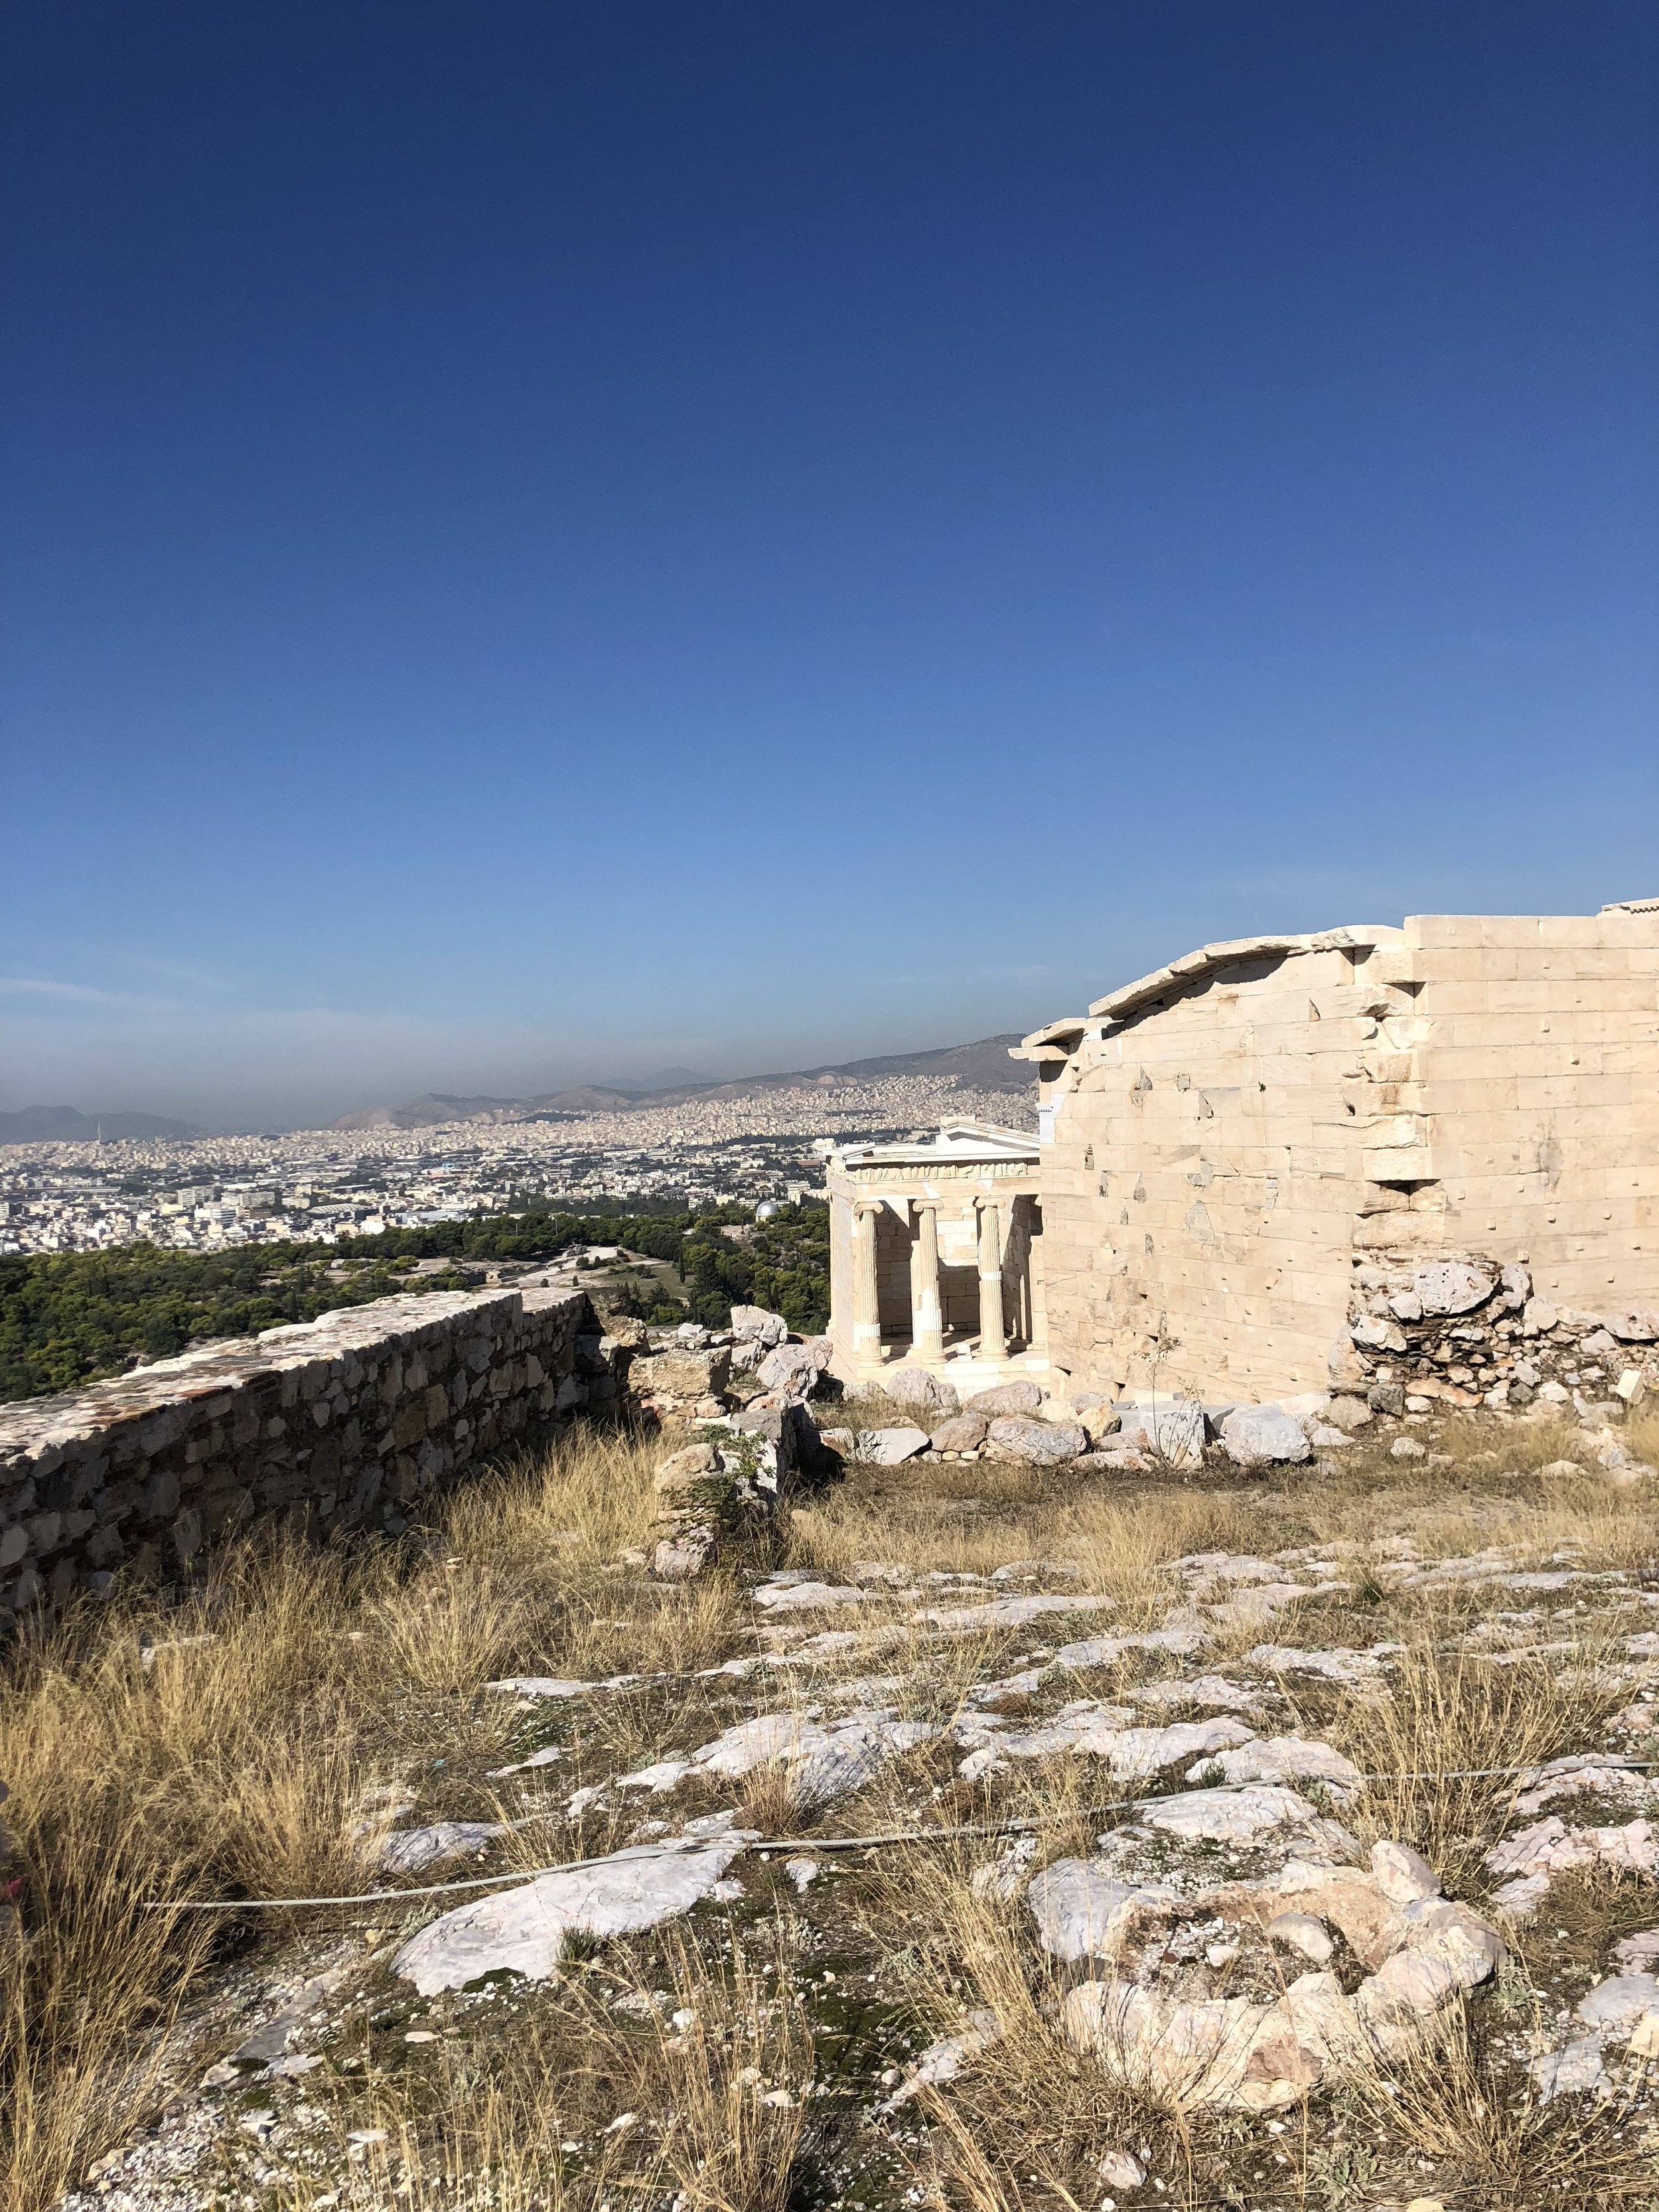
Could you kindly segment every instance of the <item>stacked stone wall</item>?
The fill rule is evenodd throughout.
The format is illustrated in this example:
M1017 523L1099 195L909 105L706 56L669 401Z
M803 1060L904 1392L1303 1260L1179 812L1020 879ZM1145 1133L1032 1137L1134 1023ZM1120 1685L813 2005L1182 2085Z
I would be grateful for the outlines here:
M504 1449L560 1425L577 1407L615 1401L626 1361L580 1290L399 1296L248 1339L219 1343L72 1394L0 1408L0 1608L63 1603L79 1590L106 1591L117 1571L143 1578L176 1578L207 1547L256 1522L286 1522L322 1534L366 1528L400 1533L424 1496L453 1483Z

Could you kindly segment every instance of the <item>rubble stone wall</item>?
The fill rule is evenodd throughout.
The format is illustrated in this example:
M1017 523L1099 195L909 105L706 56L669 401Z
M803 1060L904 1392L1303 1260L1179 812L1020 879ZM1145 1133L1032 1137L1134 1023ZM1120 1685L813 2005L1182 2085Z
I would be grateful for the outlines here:
M79 1589L106 1590L115 1571L163 1580L185 1570L204 1547L258 1520L284 1521L322 1534L365 1528L401 1532L418 1499L584 1405L616 1399L623 1360L582 1291L540 1291L398 1296L252 1338L216 1344L75 1393L0 1408L0 1606L20 1611L41 1601L60 1604Z

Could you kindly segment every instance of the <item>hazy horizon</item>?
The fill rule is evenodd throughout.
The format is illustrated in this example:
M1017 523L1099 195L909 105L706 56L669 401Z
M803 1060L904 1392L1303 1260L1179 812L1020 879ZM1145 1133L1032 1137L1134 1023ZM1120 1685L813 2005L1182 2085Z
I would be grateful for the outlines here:
M9 12L0 91L0 681L9 836L0 910L0 1106L148 1111L212 1126L312 1126L428 1091L521 1096L678 1064L720 1078L920 1049L1034 1027L1208 939L1445 911L1577 912L1659 890L1659 571L1658 15L1623 1L1190 4L673 6L296 0L282 11L25 0Z
M261 1128L325 1128L350 1115L398 1105L425 1097L526 1100L560 1091L585 1087L652 1091L702 1083L713 1084L843 1064L912 1050L922 1053L981 1040L962 1038L908 1045L899 1042L872 1051L818 1054L799 1060L775 1059L722 1068L658 1067L623 1072L614 1068L514 1086L470 1082L410 1084L310 1113L266 1115L191 1111L163 1091L145 1097L110 1095L88 1104L69 1096L11 1097L0 1088L0 1113L66 1106L89 1117L138 1112L198 1126L210 1133ZM1016 1033L992 1030L990 1036Z

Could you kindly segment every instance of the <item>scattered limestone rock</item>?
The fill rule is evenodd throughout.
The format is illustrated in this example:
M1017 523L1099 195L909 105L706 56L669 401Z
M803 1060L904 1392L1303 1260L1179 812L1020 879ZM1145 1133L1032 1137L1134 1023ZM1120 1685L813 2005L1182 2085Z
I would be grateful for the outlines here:
M1091 1956L1110 1959L1116 1955L1132 1927L1145 1915L1159 1912L1178 1897L1174 1889L1124 1881L1119 1873L1102 1862L1066 1858L1051 1864L1031 1880L1026 1900L1037 1924L1040 1942L1051 1956L1066 1963Z
M1534 2057L1528 2068L1542 2102L1569 2094L1609 2094L1613 2086L1606 2072L1605 2054L1610 2049L1623 2049L1633 2060L1646 2061L1659 2057L1659 1981L1646 1972L1626 1972L1601 1980L1589 1990L1576 2008L1576 2018L1590 2031L1561 2047Z
M1112 1601L1103 1597L1059 1595L1036 1595L1013 1598L1000 1598L973 1607L927 1609L911 1616L917 1625L926 1624L957 1633L1026 1626L1048 1615L1110 1608ZM1060 1663L1079 1663L1067 1661L1064 1649L1054 1656ZM1079 1645L1066 1648L1079 1651L1085 1647Z
M873 1601L878 1593L854 1585L832 1585L810 1579L785 1582L775 1581L760 1585L752 1593L754 1602L769 1613L815 1609Z
M1412 1853L1384 1850L1369 1869L1290 1861L1275 1877L1195 1893L1133 1887L1098 1863L1065 1862L1033 1884L1031 1903L1047 1947L1062 1955L1108 1957L1117 1972L1072 1990L1061 2005L1065 2032L1115 2077L1185 2109L1279 2110L1366 2062L1369 2052L1392 2057L1416 2045L1437 2013L1491 1976L1505 1955L1497 1933L1467 1908L1431 1893L1401 1905L1382 1893L1381 1879L1419 1890L1435 1878ZM1221 1995L1172 1936L1176 1921L1207 1929L1218 1920L1243 1931L1252 1926L1322 1963L1334 1954L1325 1921L1335 1924L1369 1972L1351 1999L1334 1973L1314 1971L1269 1998ZM1205 1965L1230 1973L1240 1943L1206 1943Z
M939 1423L933 1430L931 1440L933 1449L939 1452L962 1452L978 1449L984 1441L989 1425L988 1418L982 1413L969 1412L951 1416Z
M1101 2158L1096 2170L1109 2190L1133 2191L1140 2187L1146 2182L1147 2169L1139 2159L1126 2150L1110 2148Z
M883 1378L882 1388L888 1398L896 1405L929 1414L956 1415L959 1410L959 1400L954 1386L922 1367L899 1367Z
M863 1455L867 1462L882 1467L897 1466L927 1450L931 1442L927 1432L917 1426L900 1425L865 1431L862 1441Z
M1140 1445L1171 1469L1186 1472L1201 1465L1207 1425L1201 1403L1179 1399L1161 1405L1121 1407L1120 1413L1121 1435L1125 1446Z
M878 2109L884 2114L890 2114L925 2087L956 2079L967 2062L1001 2039L1001 2030L994 2013L981 2007L969 2014L967 2024L957 2035L938 2041L923 2052L909 2075L889 2100Z
M1300 1954L1316 1967L1327 1966L1334 1953L1334 1943L1322 1921L1311 1914L1293 1911L1278 1914L1267 1923L1265 1931L1270 1940L1285 1944Z
M1440 1895L1440 1880L1428 1863L1412 1848L1396 1840L1384 1838L1373 1844L1370 1853L1371 1873L1379 1893L1391 1904L1404 1908Z
M1641 1972L1659 1966L1659 1927L1637 1933L1615 1943L1610 1954L1612 1963L1620 1974Z
M1484 1863L1490 1873L1513 1877L1494 1893L1493 1903L1517 1917L1535 1908L1556 1874L1598 1863L1625 1871L1653 1875L1659 1865L1659 1834L1646 1819L1638 1818L1624 1826L1571 1829L1558 1816L1552 1814L1488 1851Z
M755 1838L741 1832L713 1838L631 1847L581 1867L542 1875L532 1882L473 1901L442 1916L401 1947L392 1969L424 1996L461 1987L483 1975L506 1968L532 1980L545 1979L558 1964L568 1933L602 1936L635 1933L684 1913L714 1891L731 1863Z
M1087 1982L1070 1992L1061 2004L1062 2025L1070 2039L1098 2059L1105 2070L1133 2088L1185 2112L1207 2108L1272 2113L1298 2101L1319 2084L1338 2036L1351 2028L1339 1982L1329 1973L1309 1973L1291 1984L1277 2003L1267 2005L1242 1997L1182 2002L1124 1981Z
M412 1874L448 1857L478 1850L511 1831L511 1823L444 1821L385 1837L379 1850L380 1866L387 1873Z
M789 1334L787 1322L782 1316L754 1305L735 1305L731 1310L731 1333L736 1341L757 1343L770 1350L787 1342Z
M1038 1466L1060 1466L1076 1459L1087 1451L1089 1440L1084 1429L1077 1425L1014 1417L999 1417L990 1420L986 1445L994 1456Z
M1281 1785L1261 1784L1233 1789L1200 1790L1147 1802L1139 1816L1146 1826L1187 1840L1248 1844L1275 1829L1301 1825L1323 1828L1314 1807L1295 1791Z
M1228 1456L1235 1464L1249 1467L1272 1463L1297 1464L1311 1456L1311 1447L1304 1428L1278 1404L1237 1407L1220 1423L1219 1438Z
M1218 1674L1203 1674L1189 1680L1176 1677L1125 1693L1134 1705L1176 1705L1184 1704L1236 1711L1254 1717L1260 1712L1260 1698L1255 1692Z
M1326 1417L1330 1425L1348 1434L1369 1424L1375 1417L1372 1408L1364 1399L1343 1393L1331 1399Z
M1293 1736L1252 1740L1217 1754L1206 1764L1218 1770L1224 1783L1233 1785L1259 1782L1321 1781L1339 1796L1357 1792L1364 1778L1352 1763L1327 1743ZM1197 1782L1206 1772L1205 1762L1190 1771L1187 1779Z
M978 1392L966 1401L965 1411L990 1417L1034 1415L1042 1404L1043 1393L1036 1383L1027 1382L1012 1382Z
M776 1761L790 1768L790 1796L803 1808L826 1803L860 1788L894 1757L931 1740L939 1731L930 1723L898 1720L890 1710L854 1711L826 1726L801 1713L787 1711L762 1715L737 1724L684 1759L670 1758L621 1778L619 1786L665 1793L695 1773L735 1780Z
M796 1344L784 1343L771 1351L756 1370L757 1378L767 1391L779 1391L801 1398L809 1397L829 1367L831 1350L829 1337L817 1336Z

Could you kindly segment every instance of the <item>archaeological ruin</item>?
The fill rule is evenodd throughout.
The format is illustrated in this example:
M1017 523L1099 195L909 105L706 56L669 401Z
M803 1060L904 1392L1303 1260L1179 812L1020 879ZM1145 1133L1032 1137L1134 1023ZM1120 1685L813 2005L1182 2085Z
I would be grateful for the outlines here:
M969 1387L1028 1376L1050 1392L1155 1400L1168 1393L1225 1405L1389 1382L1389 1354L1408 1352L1407 1327L1468 1316L1506 1279L1512 1308L1639 1316L1659 1302L1659 898L1613 904L1589 916L1432 916L1211 944L1032 1033L1017 1050L1040 1079L1036 1140L981 1125L949 1124L932 1143L842 1149L831 1160L835 1371L860 1386L907 1365L934 1369ZM1461 1395L1472 1404L1504 1381L1495 1358L1470 1352Z

